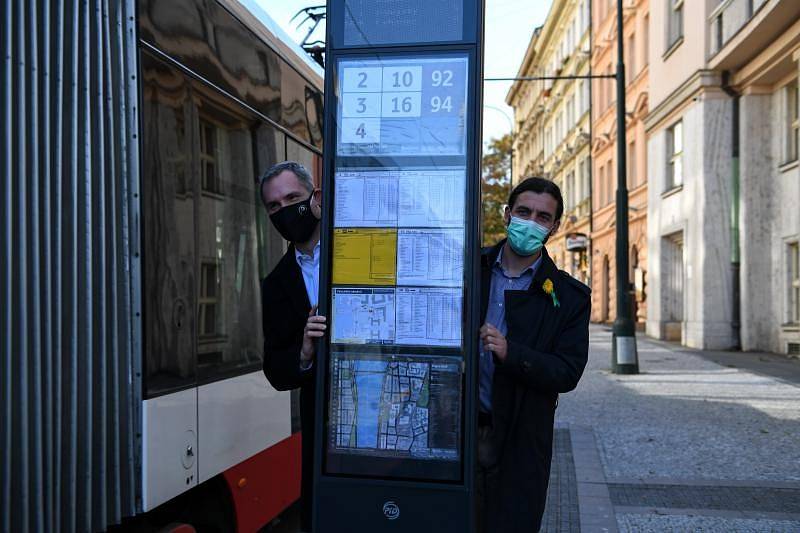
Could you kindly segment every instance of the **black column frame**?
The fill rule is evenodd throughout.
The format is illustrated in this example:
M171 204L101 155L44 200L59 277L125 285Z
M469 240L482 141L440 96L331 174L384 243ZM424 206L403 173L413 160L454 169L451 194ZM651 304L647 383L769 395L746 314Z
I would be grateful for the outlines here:
M329 317L328 333L317 345L314 463L314 485L317 492L330 482L344 487L402 488L426 492L430 490L462 495L470 512L472 507L469 499L473 493L476 448L475 443L477 404L478 350L480 310L480 229L481 225L480 174L482 150L482 98L483 66L482 34L483 8L481 4L477 26L480 33L472 43L351 48L327 51L324 102L324 135L321 238L319 314ZM337 68L340 59L420 55L432 57L447 53L464 55L468 58L466 106L466 165L465 244L462 322L463 391L462 404L461 480L457 482L433 482L396 479L379 479L325 474L324 470L327 440L330 351L332 237L334 228L333 179L335 172L337 137L338 89ZM314 501L314 523L319 523L319 505ZM332 43L332 27L331 23L328 28L328 43ZM471 531L474 526L469 519Z

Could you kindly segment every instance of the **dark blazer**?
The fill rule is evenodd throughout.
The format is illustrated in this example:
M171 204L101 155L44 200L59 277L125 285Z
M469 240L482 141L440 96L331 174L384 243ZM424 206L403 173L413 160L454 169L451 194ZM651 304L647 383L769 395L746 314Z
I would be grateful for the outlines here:
M501 364L496 360L492 397L492 412L496 448L499 452L499 486L497 492L488 495L486 512L490 531L508 533L531 533L539 530L544 510L551 463L554 417L558 394L570 391L576 387L587 362L589 341L590 289L564 272L558 270L543 248L543 258L529 289L525 291L505 291L505 298L508 349L506 361ZM488 304L492 266L505 240L495 246L484 250L481 257L481 324L485 320ZM543 287L549 278L560 306L556 307L551 296L546 293Z
M261 283L264 344L263 372L270 383L275 389L282 391L300 388L300 399L302 442L302 465L301 488L302 526L303 531L311 531L311 517L313 473L314 417L315 391L314 367L304 372L300 370L300 354L304 329L309 315L310 305L301 271L296 259L294 245L290 247L274 269Z

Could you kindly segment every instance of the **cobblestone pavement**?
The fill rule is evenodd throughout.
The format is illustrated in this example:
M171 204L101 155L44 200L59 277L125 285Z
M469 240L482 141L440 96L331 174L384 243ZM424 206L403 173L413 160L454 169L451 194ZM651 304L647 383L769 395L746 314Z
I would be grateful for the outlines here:
M794 363L755 354L731 355L702 353L639 337L640 375L619 376L609 373L611 338L609 329L593 326L589 364L577 390L561 396L556 420L562 436L555 439L556 457L565 441L564 432L570 433L570 453L574 458L581 531L659 532L664 531L766 531L800 532L800 381ZM557 475L568 470L561 466L553 470L554 492L563 499L564 487ZM544 525L553 524L552 512L563 513L562 506L548 505Z
M698 352L638 336L640 375L618 376L610 373L611 332L605 327L592 326L589 364L577 390L561 396L557 412L550 486L541 532L600 532L718 532L723 533L800 532L800 362L765 354ZM295 508L265 532L297 532L297 513Z
M547 533L576 533L580 531L579 509L575 466L572 448L570 431L566 428L556 428L554 432L554 444L549 487L545 513L541 527L541 531Z

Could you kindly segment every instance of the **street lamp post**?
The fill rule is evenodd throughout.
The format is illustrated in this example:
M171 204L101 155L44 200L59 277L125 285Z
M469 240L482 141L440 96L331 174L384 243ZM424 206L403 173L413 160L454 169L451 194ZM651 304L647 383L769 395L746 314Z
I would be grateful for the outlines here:
M626 144L626 108L623 22L623 0L617 0L617 68L616 75L617 109L617 171L616 214L616 256L617 306L616 319L613 326L612 368L616 374L635 374L639 373L634 323L631 317L631 310L629 294L630 282L629 278L628 235L628 194L626 177L627 171Z

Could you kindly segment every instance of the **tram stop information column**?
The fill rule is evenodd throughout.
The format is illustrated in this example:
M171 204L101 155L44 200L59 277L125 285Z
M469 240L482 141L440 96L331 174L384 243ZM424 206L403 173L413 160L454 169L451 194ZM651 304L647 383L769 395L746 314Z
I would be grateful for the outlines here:
M462 533L473 529L474 416L476 407L479 251L482 0L329 0L326 66L323 215L320 313L329 317L329 331L318 351L315 461L314 532L449 531Z

